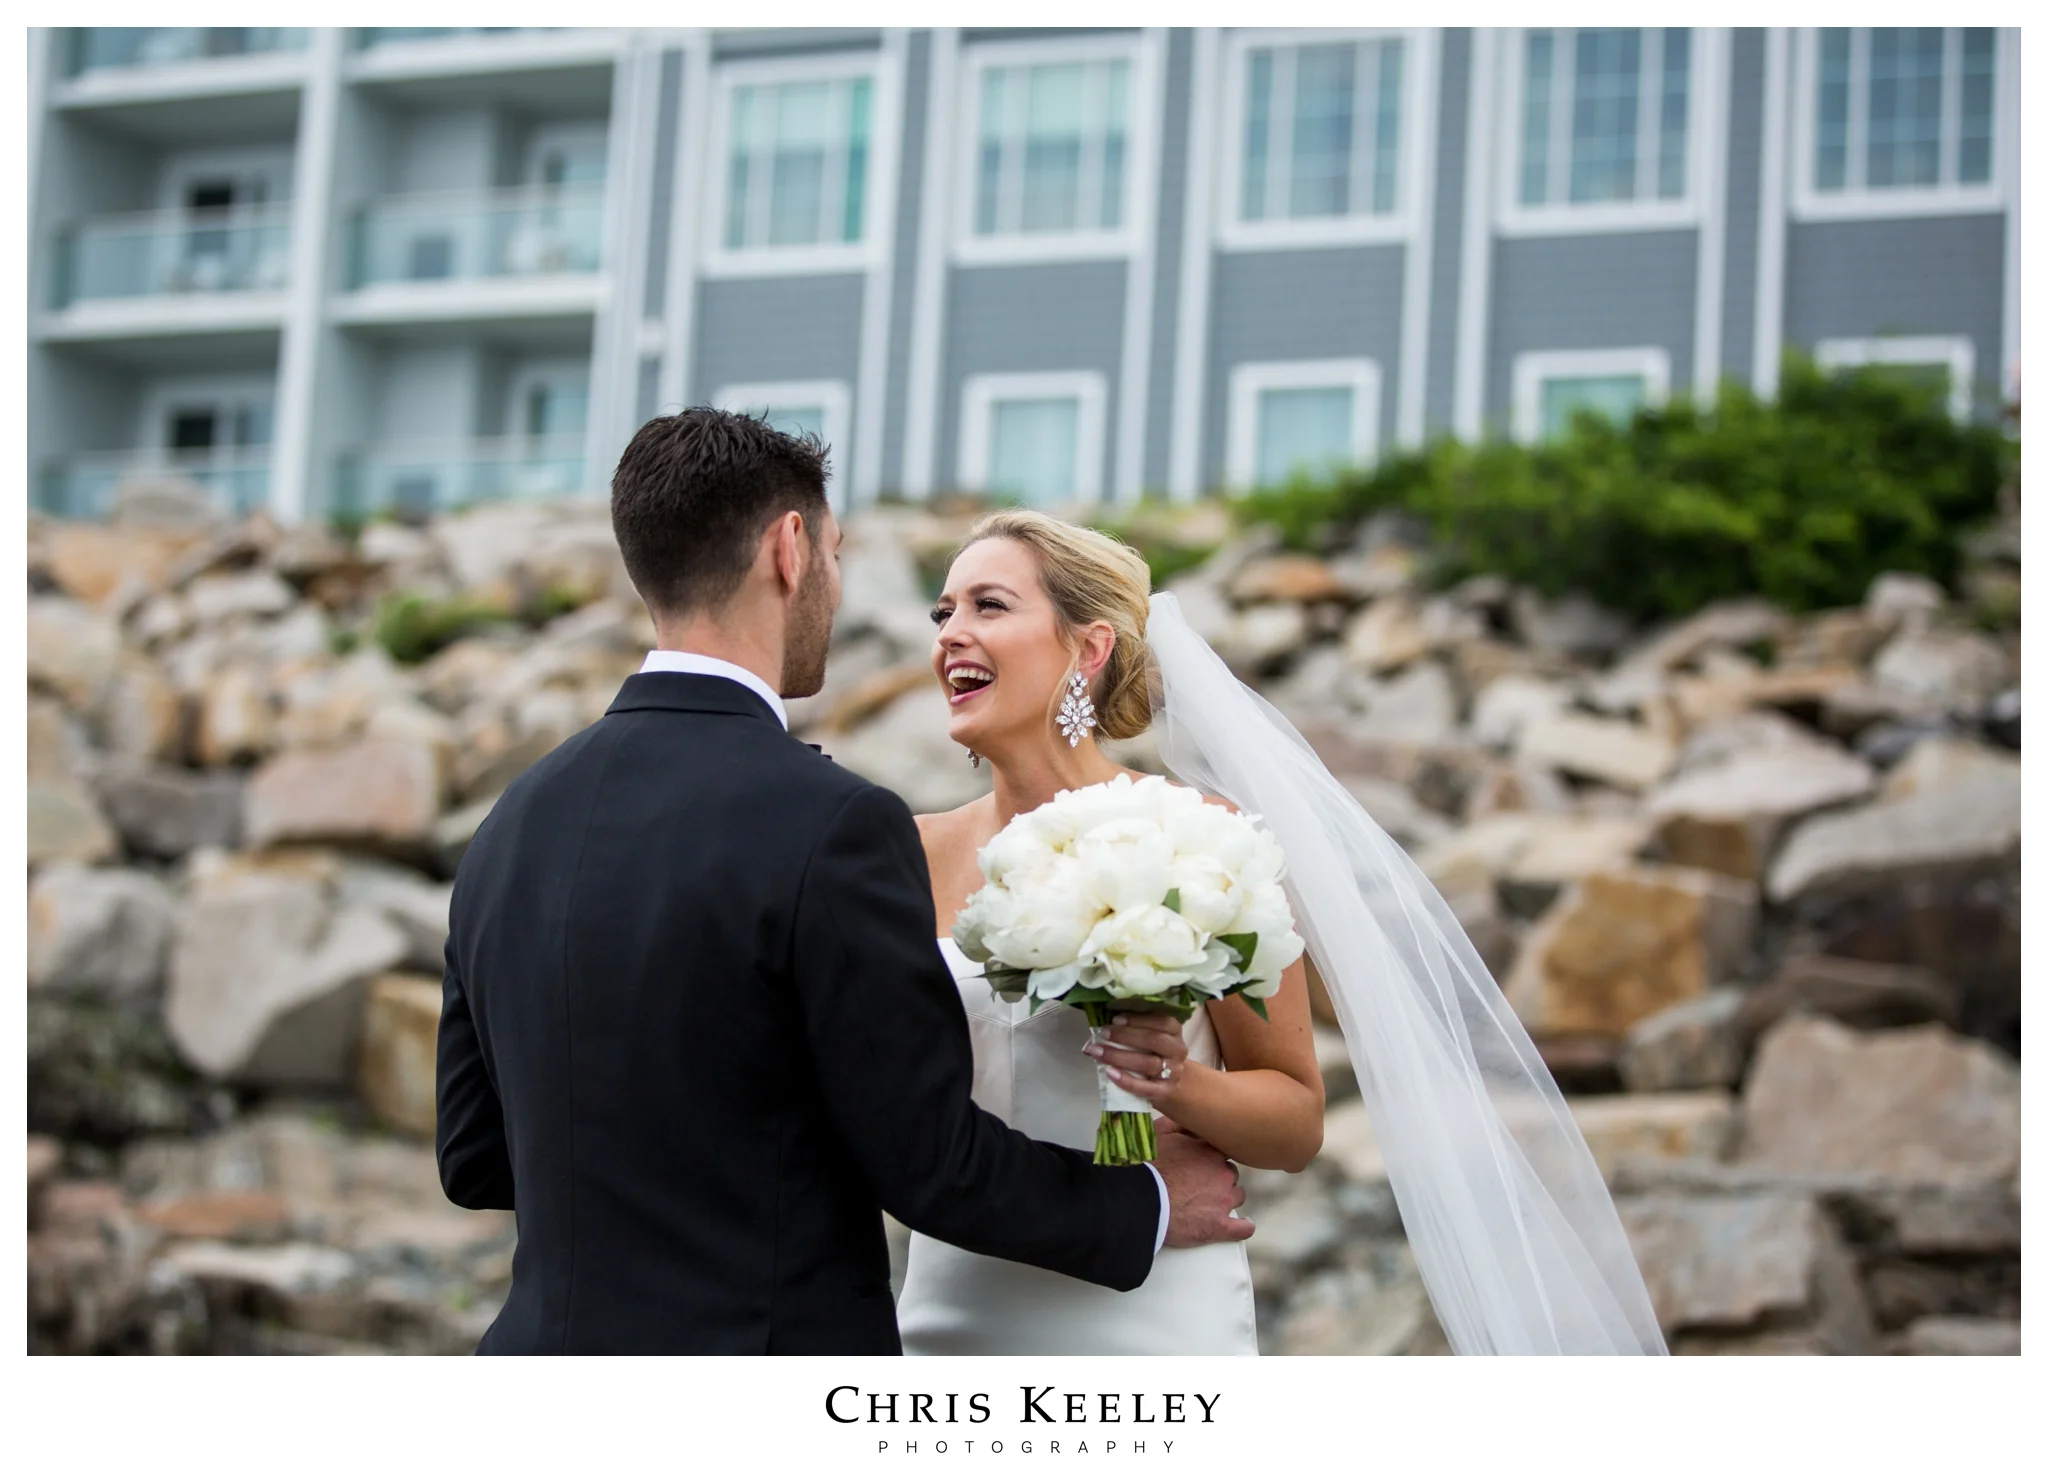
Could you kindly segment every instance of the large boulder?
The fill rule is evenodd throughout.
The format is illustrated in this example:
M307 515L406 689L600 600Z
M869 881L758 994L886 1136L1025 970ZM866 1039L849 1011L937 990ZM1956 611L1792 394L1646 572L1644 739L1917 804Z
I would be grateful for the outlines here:
M1882 687L1959 712L1976 713L2016 679L2012 663L1998 643L1978 632L1930 629L1905 631L1878 654L1871 667L1872 680Z
M432 1137L436 1121L436 1051L443 988L440 979L419 975L391 974L378 977L370 984L365 1007L357 1080L366 1105L382 1125L422 1137Z
M1773 902L1807 904L1867 894L1895 885L2003 872L2017 865L2020 840L2020 785L2016 770L2010 775L1989 774L1938 792L1920 793L1806 821L1791 835L1769 870L1768 893Z
M1743 1046L1736 1027L1746 994L1732 988L1716 988L1703 996L1684 1001L1641 1020L1627 1032L1616 1067L1625 1086L1636 1093L1725 1088L1738 1082L1743 1065Z
M1507 997L1532 1034L1618 1039L1639 1021L1669 1006L1699 997L1712 986L1735 975L1749 948L1757 907L1755 887L1721 875L1670 866L1638 865L1588 874L1561 897L1526 940L1507 983Z
M28 680L31 688L54 694L77 712L92 708L119 667L122 654L120 629L113 619L85 603L61 596L33 596L28 603L26 643Z
M1620 666L1664 670L1679 668L1692 663L1710 648L1742 649L1779 640L1790 621L1783 610L1760 598L1746 597L1715 602L1661 632L1630 651Z
M71 781L32 779L27 783L26 802L27 865L32 870L48 864L67 862L85 864L108 862L118 855L120 841L92 795L84 787Z
M1644 791L1668 775L1676 761L1676 748L1671 740L1645 727L1625 721L1562 713L1528 723L1521 731L1516 754L1525 761L1554 768L1564 773L1632 791Z
M408 941L407 969L439 977L444 968L444 949L449 930L449 914L453 885L434 881L401 867L370 859L349 859L342 864L337 886L340 904L365 907L379 912L404 933Z
M280 843L329 843L424 856L441 809L444 789L439 756L432 745L392 740L366 740L337 748L288 752L267 763L252 776L245 799L245 834L250 847L260 848Z
M1497 678L1475 693L1469 727L1475 742L1503 749L1512 749L1526 726L1562 713L1570 703L1571 691L1563 684L1531 675L1510 673Z
M45 561L53 580L66 594L103 610L112 610L138 592L162 587L172 567L195 542L194 532L66 521L49 527L44 543Z
M1867 1035L1819 1018L1799 1017L1781 1023L1759 1044L1744 1096L1741 1158L1757 1166L1794 1174L1875 1173L1903 1180L1936 1181L1974 1176L2010 1176L2019 1169L2019 1069L1994 1049L1933 1024Z
M1738 1062L1746 1062L1757 1041L1782 1020L1803 1013L1826 1017L1856 1029L1875 1030L1938 1022L1952 1026L1958 1021L1959 1007L1953 987L1922 967L1805 953L1785 961L1770 981L1741 994L1728 1026Z
M205 626L219 625L236 618L263 619L278 617L291 610L298 598L293 588L268 569L254 568L202 575L190 582L182 593L195 620Z
M1911 796L1952 791L1986 778L2003 780L2017 787L2021 762L2013 752L1957 736L1936 734L1918 740L1885 778L1880 795L1887 801L1902 800Z
M126 869L95 869L61 863L41 871L31 883L28 900L28 984L31 991L94 995L131 1001L152 999L162 985L176 911L175 897L163 883L148 874Z
M1876 774L1866 762L1844 751L1814 745L1739 756L1688 773L1653 792L1645 805L1656 822L1661 852L1669 861L1749 879L1760 879L1785 827L1810 813L1863 800L1876 790Z
M266 681L253 663L233 663L203 678L199 696L194 750L199 763L209 767L223 767L256 761L267 755L277 743L277 715Z
M1427 660L1414 663L1402 672L1380 684L1372 694L1364 718L1355 725L1355 732L1363 737L1426 744L1449 740L1458 723L1458 697L1454 681L1441 661Z
M128 848L138 854L161 859L176 859L203 847L234 848L240 840L244 780L237 771L200 772L169 766L109 767L100 777L97 789L100 803Z
M1348 603L1354 598L1350 589L1328 563L1317 557L1299 554L1281 553L1253 558L1238 569L1226 586L1231 600L1244 605L1273 601L1307 603L1334 601Z
M192 888L173 949L165 1020L184 1057L210 1075L256 1084L338 1087L351 1082L365 992L370 980L406 960L411 947L406 934L375 909L334 904L338 868L317 857L267 861L234 859L200 873Z
M1571 1113L1602 1173L1611 1176L1622 1163L1639 1164L1645 1161L1719 1161L1732 1147L1736 1128L1734 1100L1724 1089L1686 1092L1578 1096L1569 1102Z

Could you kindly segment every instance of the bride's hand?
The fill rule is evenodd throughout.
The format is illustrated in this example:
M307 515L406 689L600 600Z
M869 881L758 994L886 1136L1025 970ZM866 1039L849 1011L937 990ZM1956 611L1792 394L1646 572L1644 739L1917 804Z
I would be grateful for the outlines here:
M1112 1083L1157 1105L1169 1102L1185 1081L1188 1058L1181 1022L1168 1013L1127 1013L1113 1017L1108 1037L1101 1044L1091 1043L1083 1050L1108 1069Z

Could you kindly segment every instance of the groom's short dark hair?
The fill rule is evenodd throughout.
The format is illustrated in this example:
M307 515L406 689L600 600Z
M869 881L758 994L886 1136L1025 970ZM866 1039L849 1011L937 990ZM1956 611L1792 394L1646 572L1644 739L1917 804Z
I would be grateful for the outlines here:
M803 514L814 541L827 508L828 448L814 435L789 435L754 417L702 406L645 422L622 453L611 484L612 526L629 576L652 612L666 617L719 609L738 591L754 559L757 542L771 521L792 510Z

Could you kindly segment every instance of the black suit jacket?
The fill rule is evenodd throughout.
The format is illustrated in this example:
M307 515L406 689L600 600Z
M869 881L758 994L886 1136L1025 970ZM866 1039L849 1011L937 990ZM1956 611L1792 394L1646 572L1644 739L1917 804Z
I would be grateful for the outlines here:
M454 888L439 1041L437 1155L446 1194L460 1206L514 1209L519 1234L508 1301L481 1343L481 1352L898 1353L881 1209L945 1242L1128 1290L1148 1275L1159 1218L1157 1183L1146 1168L1096 1168L1085 1154L1032 1141L971 1103L972 1060L964 1011L936 941L928 875L917 831L904 803L789 736L760 697L724 678L655 672L630 678L605 717L549 754L509 788L467 849Z

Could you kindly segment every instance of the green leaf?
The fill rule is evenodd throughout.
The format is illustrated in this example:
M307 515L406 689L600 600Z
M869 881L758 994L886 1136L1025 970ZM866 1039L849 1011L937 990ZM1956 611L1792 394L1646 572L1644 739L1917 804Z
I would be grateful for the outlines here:
M1181 912L1181 891L1176 887L1168 890L1163 902L1166 909L1177 914Z
M1253 996L1248 993L1241 993L1242 998L1246 1005L1264 1021L1270 1022L1269 1014L1263 998Z
M1235 966L1239 969L1247 968L1256 950L1258 936L1256 932L1216 936L1215 940L1227 947L1236 955Z

